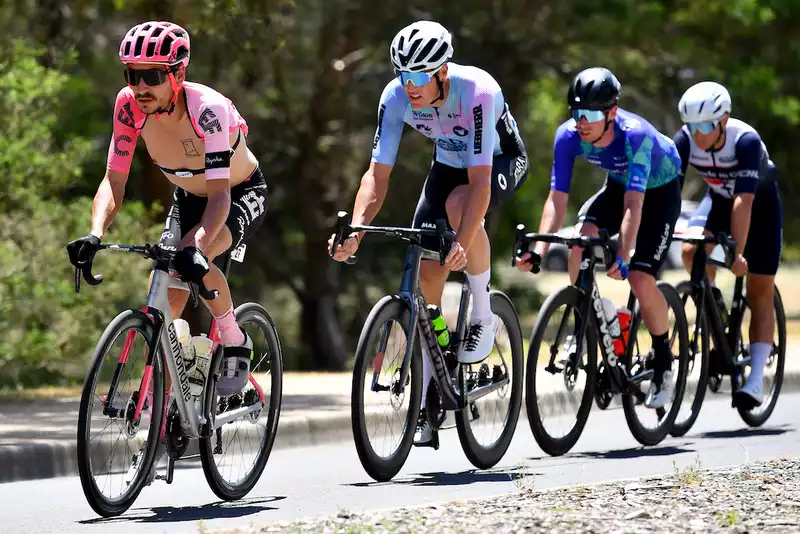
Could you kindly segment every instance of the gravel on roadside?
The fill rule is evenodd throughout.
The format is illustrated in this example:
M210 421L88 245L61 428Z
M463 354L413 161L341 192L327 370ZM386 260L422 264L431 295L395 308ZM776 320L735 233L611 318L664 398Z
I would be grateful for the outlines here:
M273 524L215 531L219 534L245 533L250 534L275 532L286 533L317 532L334 533L389 532L395 533L462 532L488 532L495 534L518 532L639 534L643 533L800 533L800 458L779 458L764 462L756 462L723 469L706 470L698 463L670 474L616 482L540 491L536 489L534 477L522 475L514 480L517 490L505 496L372 512L355 512L341 510L336 516L277 522Z

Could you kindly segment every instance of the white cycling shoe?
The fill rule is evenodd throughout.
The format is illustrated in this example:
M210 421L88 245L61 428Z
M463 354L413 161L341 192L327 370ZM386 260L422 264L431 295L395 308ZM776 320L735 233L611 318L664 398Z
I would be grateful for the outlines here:
M736 404L748 409L754 408L762 404L763 400L763 379L752 380L748 379L744 386L737 391L735 395Z
M481 362L491 354L494 343L494 314L491 319L482 321L476 321L469 325L463 349L461 351L458 356L458 361L463 364L473 364Z
M671 370L663 371L660 383L655 379L651 380L649 390L645 402L645 406L652 409L662 408L665 404L671 400L673 389L673 374Z

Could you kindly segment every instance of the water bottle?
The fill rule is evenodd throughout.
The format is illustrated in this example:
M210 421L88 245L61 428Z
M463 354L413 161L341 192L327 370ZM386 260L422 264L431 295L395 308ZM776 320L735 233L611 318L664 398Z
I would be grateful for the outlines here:
M182 319L176 319L173 322L178 340L181 348L182 355L187 372L194 363L195 359L195 350L193 345L189 326L188 322Z
M623 357L627 345L630 328L631 312L627 308L621 307L618 308L610 299L602 298L603 310L605 319L608 324L608 333L612 338L615 354L619 357Z
M447 327L445 319L442 315L438 306L432 305L428 305L428 309L433 327L434 332L437 338L438 343L442 350L446 349L450 343L450 338L449 331Z
M191 340L195 354L195 364L189 376L190 387L192 395L198 398L201 396L205 385L211 358L213 343L204 333L197 336L193 336Z

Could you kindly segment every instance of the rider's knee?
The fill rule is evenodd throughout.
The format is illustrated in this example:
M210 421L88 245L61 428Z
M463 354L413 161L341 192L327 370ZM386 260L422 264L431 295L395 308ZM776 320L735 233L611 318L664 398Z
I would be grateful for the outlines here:
M641 271L630 271L628 278L632 291L637 298L641 295L645 295L657 289L656 281L655 277L648 273Z

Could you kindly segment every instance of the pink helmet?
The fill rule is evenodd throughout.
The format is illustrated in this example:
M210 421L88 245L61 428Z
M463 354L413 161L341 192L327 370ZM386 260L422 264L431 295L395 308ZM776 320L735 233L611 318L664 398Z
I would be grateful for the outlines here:
M163 64L172 66L182 63L188 67L190 55L190 41L188 32L182 27L170 22L149 21L135 26L128 31L121 42L119 53L120 59L124 64L137 62Z

